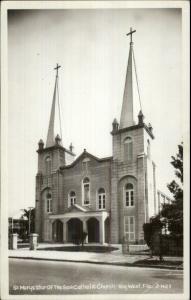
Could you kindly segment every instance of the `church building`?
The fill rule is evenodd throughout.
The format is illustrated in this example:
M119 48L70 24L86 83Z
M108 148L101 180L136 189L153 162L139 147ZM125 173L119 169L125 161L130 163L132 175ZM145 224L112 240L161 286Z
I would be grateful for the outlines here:
M128 61L121 112L120 122L114 119L111 130L112 146L112 156L99 158L85 150L76 158L72 144L68 149L64 147L60 136L54 132L55 122L55 108L58 90L58 64L56 68L56 79L46 144L40 139L38 146L38 169L36 177L36 211L35 230L39 235L39 241L69 243L73 242L74 238L83 232L87 232L87 237L85 243L103 243L120 244L125 238L131 243L144 244L143 224L158 211L158 206L156 196L155 164L152 160L151 148L154 137L152 127L144 122L144 117L141 108L136 120L134 120L133 73L135 66L132 35L135 31L130 30L130 44Z

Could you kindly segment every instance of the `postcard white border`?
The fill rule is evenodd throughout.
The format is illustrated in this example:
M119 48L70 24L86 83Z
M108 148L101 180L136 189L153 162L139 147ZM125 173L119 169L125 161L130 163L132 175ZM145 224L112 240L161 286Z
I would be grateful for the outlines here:
M190 155L190 138L189 123L190 119L189 112L189 57L189 1L156 1L151 1L5 1L1 3L1 90L1 299L8 299L76 299L116 299L117 296L120 299L144 299L162 299L177 299L189 299L189 253L190 249L189 232L190 210L189 167ZM8 78L7 74L8 67L7 54L8 50L7 45L7 9L66 9L95 9L98 8L108 9L127 8L182 8L182 57L183 95L182 95L184 110L184 197L185 200L184 215L184 294L162 294L154 295L144 294L107 295L103 294L99 295L65 295L57 296L51 295L45 296L39 295L29 296L23 295L13 296L8 293L9 276L8 271L8 231L8 184L7 179L8 171L7 164L8 160L7 153L8 119Z

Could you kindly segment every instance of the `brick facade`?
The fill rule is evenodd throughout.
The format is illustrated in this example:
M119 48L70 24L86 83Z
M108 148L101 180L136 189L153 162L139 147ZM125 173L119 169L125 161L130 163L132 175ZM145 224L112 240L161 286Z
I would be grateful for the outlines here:
M63 242L67 242L67 230L68 222L71 218L78 218L84 223L83 228L87 230L87 223L90 218L96 218L99 222L99 231L102 225L109 243L122 243L125 236L125 221L130 217L134 217L134 230L135 238L131 243L139 243L143 242L143 223L147 221L150 216L154 214L156 205L156 195L155 166L151 159L150 148L148 151L148 140L151 144L153 136L146 126L143 124L129 127L125 129L112 132L113 146L113 156L111 157L100 159L84 151L78 158L74 160L74 154L60 145L55 144L55 146L48 148L42 148L38 150L38 172L36 178L36 232L39 233L41 241L53 241L53 223L57 220L61 220L63 224ZM133 185L133 197L134 205L131 207L127 207L124 192L124 188L128 183ZM89 178L90 201L90 205L84 205L83 200L83 182L84 178ZM124 142L126 138L131 138L132 144L132 155L129 161L127 158ZM101 187L105 192L105 208L99 209L99 205L98 192ZM69 201L69 196L72 191L75 192L75 207L71 207ZM51 211L47 212L47 192L51 192ZM50 172L47 174L46 160L48 156L50 159ZM73 163L67 163L65 155L70 156L68 161ZM104 217L101 215L104 211L108 215ZM107 225L107 231L104 230ZM71 210L73 211L71 216Z

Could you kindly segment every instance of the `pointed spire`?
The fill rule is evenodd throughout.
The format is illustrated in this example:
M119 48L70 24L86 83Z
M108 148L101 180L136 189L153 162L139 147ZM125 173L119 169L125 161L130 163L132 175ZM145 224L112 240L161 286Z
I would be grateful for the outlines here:
M55 142L55 134L54 130L55 124L55 114L56 100L56 96L58 85L58 69L62 66L60 66L57 64L56 68L54 68L56 71L56 75L54 91L52 104L50 117L49 124L48 132L47 137L46 147L49 147L54 146Z
M119 127L120 129L125 128L131 126L135 124L133 116L133 49L132 34L137 31L131 29L130 27L130 32L126 35L130 35L130 45L128 62L126 75L124 91L122 108L121 112L120 125Z
M50 147L54 145L55 141L54 135L55 136L54 130L55 114L56 95L57 78L57 77L56 75L55 86L54 91L52 104L50 118L48 131L47 138L46 147Z

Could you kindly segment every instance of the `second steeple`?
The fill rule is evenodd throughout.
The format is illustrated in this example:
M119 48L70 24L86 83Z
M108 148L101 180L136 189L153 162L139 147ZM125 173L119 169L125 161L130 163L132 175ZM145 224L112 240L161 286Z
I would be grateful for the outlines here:
M61 129L62 131L61 125L61 121L59 99L58 82L58 69L62 66L57 65L54 69L56 70L56 75L54 91L52 104L50 117L48 131L46 145L46 147L50 147L55 145L55 118L56 102L56 98L58 102L59 115L60 129L60 134L62 139Z
M121 113L120 123L119 127L120 129L135 125L133 114L134 114L133 109L133 49L132 34L137 31L131 29L130 27L130 32L126 35L130 35L130 45L128 62L126 75L124 91L123 97L123 101Z

